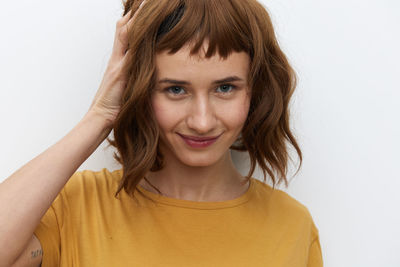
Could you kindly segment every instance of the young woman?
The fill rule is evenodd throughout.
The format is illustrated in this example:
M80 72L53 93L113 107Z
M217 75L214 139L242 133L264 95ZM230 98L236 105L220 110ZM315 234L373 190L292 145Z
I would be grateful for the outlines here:
M289 128L289 101L296 85L294 73L278 44L267 11L255 0L161 0L129 1L125 3L124 17L118 20L113 52L101 85L87 114L64 138L14 173L0 185L0 266L125 266L323 266L318 231L306 207L282 191L275 189L275 184L287 183L288 143L294 147L302 161L301 151ZM119 171L75 171L106 138L118 150L114 157L123 166ZM248 152L251 164L249 174L244 177L236 170L230 155L231 149ZM257 164L263 172L264 182L251 177ZM265 183L267 174L273 183L272 187ZM107 138L113 128L114 140Z

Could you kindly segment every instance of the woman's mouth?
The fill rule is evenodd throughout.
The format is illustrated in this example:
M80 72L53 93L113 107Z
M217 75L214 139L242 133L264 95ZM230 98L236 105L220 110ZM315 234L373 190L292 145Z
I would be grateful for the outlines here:
M189 136L181 134L178 134L185 142L188 145L194 148L202 148L207 147L214 143L218 139L220 135L216 136L204 137L193 136Z

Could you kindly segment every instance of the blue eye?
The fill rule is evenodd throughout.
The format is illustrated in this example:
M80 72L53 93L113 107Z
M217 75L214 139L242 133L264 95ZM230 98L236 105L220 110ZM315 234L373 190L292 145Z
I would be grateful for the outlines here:
M221 88L223 94L224 93L229 93L233 91L236 87L236 86L229 84L225 84L220 86L217 88Z
M179 93L182 89L182 87L177 86L174 86L166 88L167 91L175 95L179 95L181 93Z

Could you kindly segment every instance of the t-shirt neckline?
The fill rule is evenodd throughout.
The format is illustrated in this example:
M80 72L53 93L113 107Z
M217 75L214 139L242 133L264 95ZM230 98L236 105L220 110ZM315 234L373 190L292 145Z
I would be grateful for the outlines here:
M153 200L158 203L170 206L182 207L186 208L195 209L214 209L231 208L245 203L249 200L251 196L255 186L255 182L253 177L251 177L249 183L247 191L240 196L236 198L230 200L220 201L195 201L179 199L160 195L153 192L149 191L140 185L137 185L137 189L141 191L145 195Z

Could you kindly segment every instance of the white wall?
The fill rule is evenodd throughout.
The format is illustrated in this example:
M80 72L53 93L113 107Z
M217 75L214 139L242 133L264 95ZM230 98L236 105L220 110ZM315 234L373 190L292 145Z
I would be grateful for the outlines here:
M400 145L399 106L400 92L398 83L400 54L399 49L400 2L392 0L357 0L319 1L263 0L272 16L280 42L300 77L293 103L293 125L304 154L303 169L292 181L287 191L309 208L319 230L325 265L329 267L379 266L390 267L400 266L400 217L399 213L400 195L399 155ZM35 1L21 0L0 2L0 51L1 103L0 108L1 130L0 181L64 136L85 114L99 85L111 51L116 20L121 14L120 0L108 1L80 0L62 1ZM99 148L79 169L97 170L106 167L112 170L120 167L113 162L111 149L104 150L105 141ZM243 163L238 166L245 172ZM261 178L259 171L255 176Z

